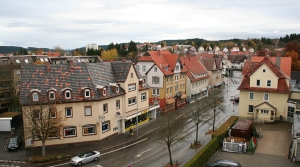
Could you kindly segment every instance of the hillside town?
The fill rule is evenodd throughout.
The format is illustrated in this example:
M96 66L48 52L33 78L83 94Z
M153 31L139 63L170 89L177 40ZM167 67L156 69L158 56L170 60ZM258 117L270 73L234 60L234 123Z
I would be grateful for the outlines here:
M292 136L292 145L289 149L293 150L288 158L300 162L300 155L300 106L299 71L293 71L293 58L285 56L286 48L279 48L272 50L266 48L256 51L252 48L241 47L223 48L209 46L196 48L191 45L177 45L173 46L151 45L147 50L138 54L134 57L118 57L112 60L103 60L101 56L95 55L84 55L76 56L71 53L62 54L54 51L23 55L4 54L0 55L0 114L10 113L18 113L10 117L0 118L0 131L9 132L21 128L23 132L22 141L23 147L28 150L42 148L45 155L45 147L66 146L107 140L128 133L138 133L138 128L151 123L160 117L179 110L190 110L190 105L195 105L215 91L228 91L228 87L236 72L241 73L241 82L237 88L238 94L227 99L233 105L237 104L239 120L250 120L257 124L271 124L280 121L292 123L294 129L290 129ZM37 127L36 120L48 122L48 132L42 131L46 126L42 124ZM98 44L87 44L86 50L98 50ZM136 48L142 48L145 44L137 44Z

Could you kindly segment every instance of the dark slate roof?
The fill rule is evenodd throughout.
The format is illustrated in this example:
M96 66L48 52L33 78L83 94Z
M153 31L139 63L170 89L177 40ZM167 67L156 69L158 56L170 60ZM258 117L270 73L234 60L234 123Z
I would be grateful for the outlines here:
M92 63L84 64L86 63L79 63L74 65L74 70L71 70L71 64L48 64L51 70L47 70L47 64L43 64L39 65L23 65L21 69L20 97L20 103L23 105L28 105L32 103L31 98L31 91L34 89L41 91L39 96L40 102L44 103L48 103L48 90L51 89L55 90L55 102L58 103L76 102L83 101L92 101L99 100L112 97L113 96L118 96L124 93L124 89L120 89L120 94L112 93L108 84L111 81L114 83L114 80L105 80L105 79L100 77L103 75L98 74L99 72L106 71L106 78L113 78L112 75L111 68L107 69L110 65L103 65L104 70L101 70L102 66ZM99 92L96 88L96 84L98 83L108 87L107 96L101 96ZM89 87L91 92L91 98L84 98L84 92L82 88ZM64 88L70 88L72 94L70 99L65 99L64 94ZM91 74L96 76L91 77ZM97 69L98 66L101 69ZM101 79L106 81L100 81ZM89 69L86 67L89 66Z
M113 62L111 63L112 67L116 82L125 82L127 78L130 68L132 64L131 62Z
M300 71L291 71L291 78L292 80L296 80L297 84L298 83L300 82Z
M100 95L100 99L104 99L106 98L118 96L126 93L125 92L121 87L118 88L120 88L118 93L113 90L109 83L117 83L115 80L111 64L110 62L101 62L99 63L88 63L86 64L90 75L92 79L92 82L95 88L97 85L106 86L107 90L107 95L105 96L104 97Z

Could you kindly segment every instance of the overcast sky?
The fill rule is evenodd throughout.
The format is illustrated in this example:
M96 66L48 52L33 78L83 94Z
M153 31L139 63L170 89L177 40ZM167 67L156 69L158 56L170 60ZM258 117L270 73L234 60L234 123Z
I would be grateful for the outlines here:
M300 34L300 0L253 0L249 1L237 0L122 0L8 0L0 0L1 7L0 22L0 46L42 47L51 48L58 46L64 49L73 49L86 46L87 44L94 43L100 45L107 45L112 42L115 43L126 43L131 41L138 42L156 42L162 40L173 39L201 38L209 40L216 40L236 38L246 39L249 38L278 38L293 33Z

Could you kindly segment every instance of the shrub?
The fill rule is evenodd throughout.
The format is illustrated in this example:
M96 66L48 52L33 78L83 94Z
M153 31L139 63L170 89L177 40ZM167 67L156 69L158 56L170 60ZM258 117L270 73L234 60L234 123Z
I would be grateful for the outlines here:
M44 156L36 156L29 158L29 161L32 163L44 163L53 161L61 159L65 159L68 158L66 155L62 154L55 154L53 155L47 155L43 157Z

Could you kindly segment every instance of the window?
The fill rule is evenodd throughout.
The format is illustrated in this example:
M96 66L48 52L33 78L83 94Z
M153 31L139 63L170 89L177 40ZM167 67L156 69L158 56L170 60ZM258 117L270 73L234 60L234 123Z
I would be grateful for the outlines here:
M128 87L128 91L131 91L136 90L136 85L134 84L129 84Z
M266 72L266 69L263 69L263 72Z
M116 100L116 109L119 109L120 107L120 100Z
M141 101L145 101L146 99L146 93L142 93L141 96Z
M70 126L72 127L65 127L64 130L64 137L75 137L76 135L76 127L74 126Z
M249 98L250 100L254 100L254 92L250 92L249 94Z
M85 97L90 97L90 90L89 89L85 89Z
M56 118L56 109L52 108L48 109L50 110L50 117L52 118Z
M49 94L49 99L51 100L55 100L55 93L52 91L50 91Z
M259 86L260 86L260 80L257 80L257 81L256 85Z
M167 71L168 71L168 67L164 67L164 70Z
M103 133L109 131L110 129L110 122L108 121L103 123L102 124L102 131Z
M129 98L128 101L128 105L132 105L136 103L136 97L132 97L134 98Z
M153 88L152 90L152 94L155 95L159 95L159 88Z
M167 84L169 79L168 78L170 77L166 76L166 80Z
M177 70L179 70L179 66L177 64L176 69Z
M157 72L157 67L154 67L154 72Z
M66 117L72 117L73 116L72 113L72 108L65 108L65 113Z
M175 81L178 81L178 75L175 75Z
M248 108L248 113L253 113L254 109L254 106L253 105L249 105Z
M85 116L92 116L92 108L89 106L85 106L84 111L85 109Z
M175 92L178 92L178 85L176 85L175 88Z
M268 114L268 110L261 110L261 114Z
M104 104L103 105L103 113L107 113L108 111L108 104L106 103Z
M146 66L144 64L142 67L142 71L145 72L146 72Z
M106 88L104 86L103 91L103 96L106 96Z
M264 96L263 100L266 101L270 100L269 99L269 94L265 93Z
M159 84L159 77L155 76L153 76L152 79L152 83L155 84Z
M119 87L120 86L116 85L116 90L117 94L119 91Z
M139 71L140 69L139 65L136 65L137 70Z
M35 91L32 95L33 101L38 101L39 99L38 93L36 92Z
M168 86L166 93L167 95L169 92L169 88Z
M172 80L172 76L168 76L170 77L170 82L172 82L173 78Z
M59 138L59 130L57 128L53 127L52 126L49 130L49 132L48 137L53 138Z
M96 126L94 125L85 125L82 127L83 133L83 135L92 135L96 134Z
M271 80L267 80L267 86L270 87L271 85Z
M26 61L24 62L28 64L29 63L28 59L23 60Z
M129 74L131 75L131 78L133 78L133 73Z
M40 114L41 114L40 110L33 110L34 114L34 118L36 119L40 119Z
M170 93L172 93L172 91L173 87L170 87Z
M71 91L70 90L66 90L65 93L65 97L66 99L70 99L71 97Z

